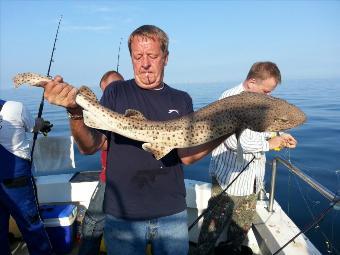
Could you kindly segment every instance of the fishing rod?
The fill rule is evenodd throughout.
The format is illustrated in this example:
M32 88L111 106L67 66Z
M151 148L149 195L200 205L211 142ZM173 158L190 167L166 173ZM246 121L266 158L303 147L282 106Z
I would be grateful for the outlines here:
M319 214L319 216L305 227L304 230L302 230L293 237L280 248L275 252L272 254L274 255L278 254L281 251L288 245L298 237L298 236L307 232L312 228L322 221L327 214L336 204L340 202L340 199L338 198L336 199L334 199L329 207L328 207L323 211Z
M254 154L253 157L239 173L232 181L229 185L216 196L217 200L217 201L210 206L198 217L196 219L188 228L188 232L189 231L197 224L199 220L203 217L210 211L215 208L216 205L221 201L222 197L221 197L223 193L225 193L227 190L236 180L248 166L252 163L255 158Z
M121 46L122 38L120 38L119 48L118 51L118 55L117 66L116 71L119 72L119 67L120 53Z
M58 25L55 37L52 51L49 63L49 65L47 73L47 77L51 77L50 75L50 71L52 62L54 62L53 58L54 54L56 47L55 49L56 42L58 38L58 35L61 22L63 16L61 14ZM33 166L33 155L36 141L39 130L34 132L32 148L31 153L31 163ZM43 110L44 104L44 93L45 89L44 89L40 103L38 114L38 118L41 118Z

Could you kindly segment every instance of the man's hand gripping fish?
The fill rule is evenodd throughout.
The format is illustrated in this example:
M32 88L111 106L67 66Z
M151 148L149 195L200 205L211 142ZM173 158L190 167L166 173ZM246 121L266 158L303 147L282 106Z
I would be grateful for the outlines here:
M104 107L100 105L95 95L88 87L82 86L78 91L75 102L83 108L84 122L88 127L111 131L131 139L145 142L142 146L143 149L152 153L156 159L160 159L170 152L173 148L186 148L201 145L217 139L223 136L228 137L235 133L238 138L244 129L250 129L257 132L269 131L274 132L289 129L300 125L306 121L306 116L300 109L284 100L270 96L257 93L245 92L216 101L194 112L183 117L167 121L154 121L148 120L138 111L130 109L126 110L125 114L120 114ZM27 83L33 86L42 86L38 83L50 81L50 78L33 73L22 73L15 76L13 80L16 87L21 85Z

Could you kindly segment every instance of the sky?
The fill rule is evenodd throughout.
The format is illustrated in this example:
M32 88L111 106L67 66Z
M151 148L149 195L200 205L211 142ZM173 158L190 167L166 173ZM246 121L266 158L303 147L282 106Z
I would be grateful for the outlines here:
M46 75L59 19L63 14L50 73L53 77L58 74L63 76L64 80L78 87L82 85L97 86L102 74L108 70L117 68L119 45L121 41L119 70L127 80L133 77L132 67L127 45L128 37L133 30L144 24L153 24L164 30L170 38L169 52L169 60L165 73L165 82L169 84L194 83L209 83L229 81L243 81L250 67L254 62L267 60L275 62L280 68L284 81L291 79L319 79L340 78L340 1L174 1L61 1L30 1L0 0L0 89L13 87L11 79L16 74L22 72L34 72Z

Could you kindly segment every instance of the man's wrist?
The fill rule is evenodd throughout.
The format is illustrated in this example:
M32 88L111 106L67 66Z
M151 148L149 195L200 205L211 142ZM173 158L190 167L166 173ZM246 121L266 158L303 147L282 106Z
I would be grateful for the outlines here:
M270 138L271 138L282 135L284 133L282 132L277 131L275 132L270 132Z
M67 114L68 114L68 118L72 120L82 120L83 118L83 114L82 109L81 107L77 107L75 108L66 108Z

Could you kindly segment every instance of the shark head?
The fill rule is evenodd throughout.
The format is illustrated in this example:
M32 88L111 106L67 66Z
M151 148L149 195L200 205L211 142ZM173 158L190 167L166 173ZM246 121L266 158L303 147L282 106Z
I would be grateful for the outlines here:
M269 131L280 131L290 129L298 126L304 123L307 119L305 114L297 107L284 101L285 100L278 99L278 107L275 112L271 110L272 114L272 120L267 122L266 125L266 130Z
M245 115L240 115L246 117L242 120L244 127L258 132L270 131L271 132L281 131L293 128L298 126L302 124L306 121L306 115L297 106L293 105L282 99L277 98L270 96L257 93L245 92L239 95L244 99L240 101L243 101L247 106L245 110L249 113Z

